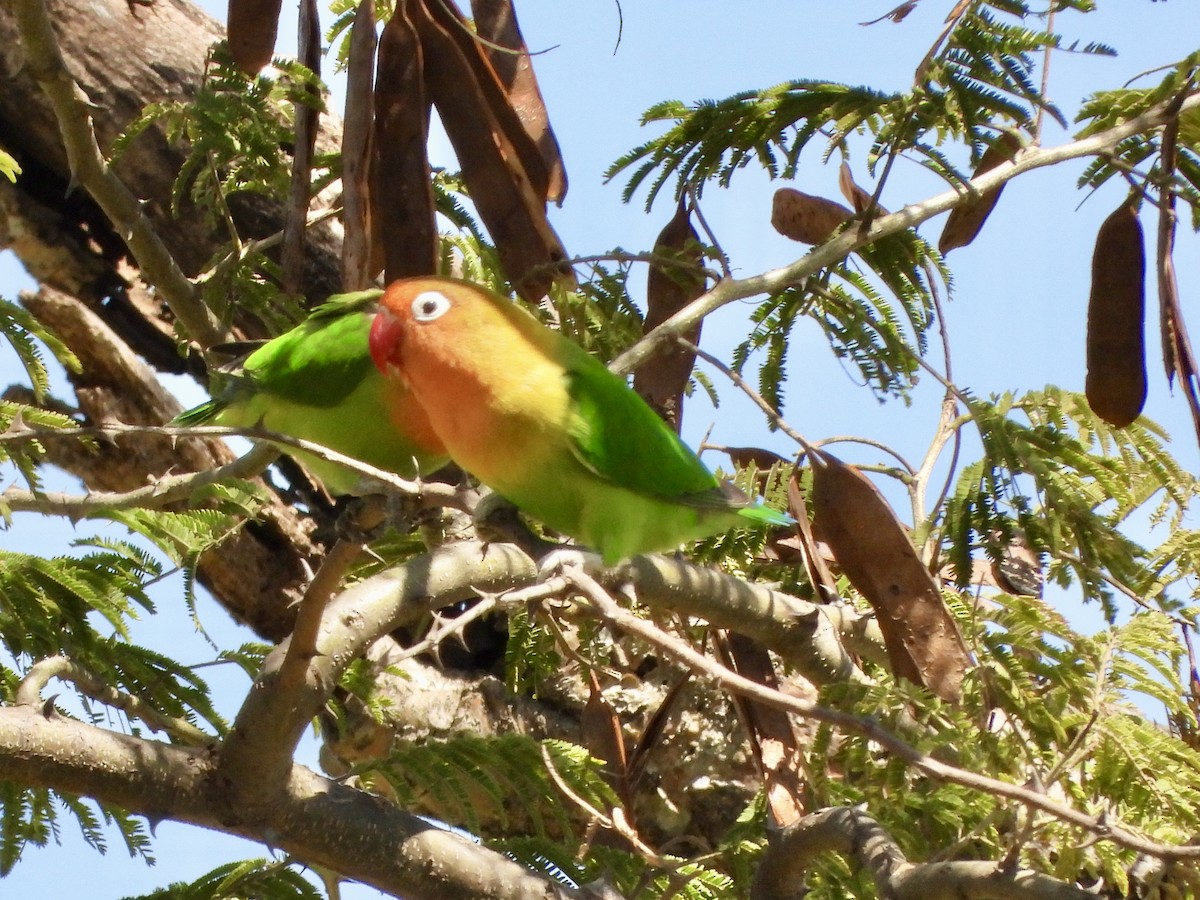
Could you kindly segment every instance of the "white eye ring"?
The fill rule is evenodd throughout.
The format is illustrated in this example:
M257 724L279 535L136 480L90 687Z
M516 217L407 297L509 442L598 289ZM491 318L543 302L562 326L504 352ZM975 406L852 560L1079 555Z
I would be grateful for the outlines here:
M413 300L411 305L412 317L419 322L430 322L442 317L451 307L451 302L449 298L437 291L426 291L417 295Z

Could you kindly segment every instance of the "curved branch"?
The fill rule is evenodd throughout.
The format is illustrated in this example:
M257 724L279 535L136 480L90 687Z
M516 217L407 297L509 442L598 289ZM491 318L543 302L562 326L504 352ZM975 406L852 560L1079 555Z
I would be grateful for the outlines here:
M760 294L770 293L801 281L820 270L834 264L858 248L918 225L939 214L966 203L1028 171L1110 151L1127 138L1163 125L1176 112L1200 107L1199 91L1175 108L1176 98L1172 98L1121 124L1081 139L1053 148L1027 148L1013 159L975 177L965 184L876 219L867 228L850 228L789 265L743 279L722 278L713 288L652 330L610 364L610 369L619 374L629 374L668 342L693 328L709 314L727 304Z
M832 852L851 858L871 875L881 896L904 900L1079 900L1094 897L1092 893L1032 870L1006 870L991 861L959 861L915 864L908 861L899 845L877 821L860 808L836 807L812 813L784 830L765 853L751 888L751 900L788 900L804 896L803 874L820 854Z
M66 150L73 181L84 187L100 206L130 250L147 279L162 293L163 298L193 338L207 347L223 339L224 331L200 298L197 290L175 261L135 197L107 163L98 145L87 98L68 69L43 0L15 0L12 4L25 52L25 62L52 105Z
M220 772L234 788L229 802L234 809L257 809L273 803L292 767L292 753L304 729L321 708L347 667L381 636L433 610L490 591L500 591L531 581L537 572L532 561L514 546L465 542L440 548L346 589L325 608L303 678L281 678L291 639L285 640L267 658L235 720L234 727L221 753Z
M54 656L42 659L33 665L18 687L15 697L16 705L41 707L41 692L52 677L73 683L83 694L108 706L121 711L131 718L141 720L154 731L162 731L184 742L201 746L216 740L184 719L167 716L136 696L123 693L64 656Z
M27 707L0 708L0 770L12 781L95 798L156 821L167 818L240 836L287 852L310 866L321 866L395 896L423 900L585 900L596 897L590 891L570 889L550 878L528 870L504 856L433 825L367 793L344 786L298 766L290 772L270 809L230 811L211 753L194 747L179 747L112 732Z

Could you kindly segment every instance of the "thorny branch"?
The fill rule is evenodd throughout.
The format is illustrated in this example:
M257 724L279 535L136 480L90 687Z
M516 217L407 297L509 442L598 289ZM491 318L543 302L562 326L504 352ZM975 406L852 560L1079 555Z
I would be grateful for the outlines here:
M731 672L679 639L665 633L649 622L621 608L598 581L577 567L570 567L546 583L564 590L577 589L589 606L608 622L658 648L725 689L743 694L765 704L869 738L913 768L936 780L948 782L1015 801L1088 831L1095 837L1164 860L1200 859L1200 844L1169 845L1153 842L1110 821L1106 815L1093 816L1052 799L1046 793L950 765L923 753L914 746L883 727L877 720L836 710L802 698L785 695Z
M75 520L106 510L139 508L153 509L189 499L201 488L233 479L252 478L262 473L278 457L278 450L268 444L261 444L231 463L201 472L160 477L144 487L125 492L90 492L84 495L73 495L60 492L32 491L11 487L0 493L0 509L6 508L15 512L35 512L66 517ZM70 434L74 432L53 432L57 434Z

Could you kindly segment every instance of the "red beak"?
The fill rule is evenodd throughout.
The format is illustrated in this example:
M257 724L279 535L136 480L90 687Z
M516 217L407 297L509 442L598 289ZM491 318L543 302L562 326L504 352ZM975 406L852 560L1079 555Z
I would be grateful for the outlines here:
M400 320L386 307L381 307L372 324L369 337L369 346L371 355L377 368L385 374L391 374L397 368L401 338L403 333L403 326Z

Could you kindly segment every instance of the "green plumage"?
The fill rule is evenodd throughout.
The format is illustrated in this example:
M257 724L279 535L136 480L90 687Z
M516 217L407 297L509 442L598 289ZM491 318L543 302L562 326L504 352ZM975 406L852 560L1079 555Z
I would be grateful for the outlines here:
M368 339L376 301L382 292L377 290L333 296L303 323L273 340L254 345L231 345L235 349L252 351L215 373L219 387L213 399L179 415L174 422L183 425L208 424L243 428L260 427L321 445L381 469L407 477L438 468L447 460L443 450L428 428L428 422L401 386L388 383L371 362ZM297 459L334 494L357 493L361 487L358 473L286 445L280 448Z

